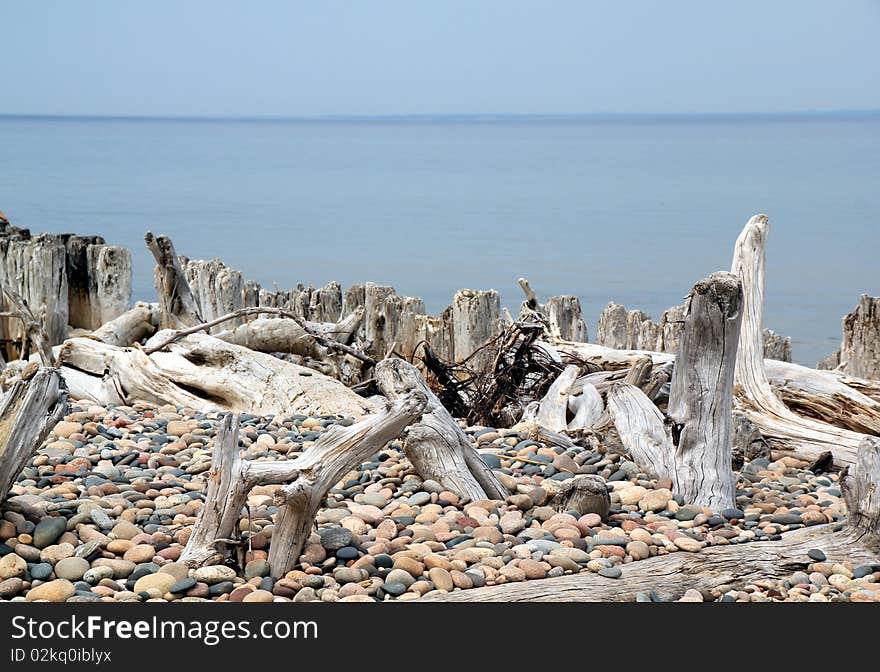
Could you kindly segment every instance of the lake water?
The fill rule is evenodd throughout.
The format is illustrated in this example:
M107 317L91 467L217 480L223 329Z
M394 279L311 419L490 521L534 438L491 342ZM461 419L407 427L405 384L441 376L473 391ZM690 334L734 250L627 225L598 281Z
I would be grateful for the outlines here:
M878 226L880 222L880 116L762 118L252 121L0 118L0 207L16 225L39 231L97 234L134 250L134 299L152 299L152 260L141 239L147 229L171 235L179 253L195 258L217 257L265 285L377 282L394 285L399 293L423 297L430 312L440 312L457 288L497 289L513 313L522 299L516 278L527 276L540 297L569 292L581 298L591 337L601 308L611 299L654 316L682 300L694 282L716 270L729 270L734 240L751 214L765 211L772 224L767 257L767 326L792 337L795 361L811 365L838 347L842 316L855 306L861 293L880 294Z

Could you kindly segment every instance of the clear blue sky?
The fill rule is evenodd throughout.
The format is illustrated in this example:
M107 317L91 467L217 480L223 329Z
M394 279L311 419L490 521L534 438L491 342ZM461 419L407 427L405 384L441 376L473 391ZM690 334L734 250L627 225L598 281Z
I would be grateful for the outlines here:
M880 0L744 0L722 3L700 0L651 2L475 0L336 1L332 0L235 2L223 0L150 1L7 1L1 4L2 54L0 61L0 113L250 116L500 113L762 112L880 108Z

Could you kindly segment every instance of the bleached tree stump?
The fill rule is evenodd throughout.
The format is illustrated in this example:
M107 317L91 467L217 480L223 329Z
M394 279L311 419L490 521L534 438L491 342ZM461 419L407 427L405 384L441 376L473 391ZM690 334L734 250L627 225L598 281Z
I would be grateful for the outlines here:
M157 294L159 299L160 315L159 327L163 329L169 328L176 329L193 326L204 322L170 238L164 235L156 236L148 231L145 235L145 241L157 264L154 274Z
M672 424L672 436L675 449L673 487L687 501L719 510L733 506L735 480L731 469L733 380L742 314L742 291L740 281L730 273L716 273L695 285L688 300L686 318L673 373L667 414Z
M96 236L70 236L66 242L66 269L68 284L68 319L71 326L92 330L119 316L129 309L131 300L131 253L127 248L106 245L103 238Z
M435 480L448 490L473 501L481 499L503 499L507 497L507 491L481 457L459 425L430 390L416 367L400 359L384 359L376 365L375 376L379 388L388 399L398 400L414 390L421 392L428 400L426 409L420 420L409 427L405 432L404 451L416 470L422 478Z
M453 347L455 360L460 362L472 357L474 353L500 333L500 298L495 290L482 291L467 289L456 291L453 298L452 309ZM484 350L468 361L469 365L476 371L485 371L492 364L492 354Z
M183 270L185 279L191 290L199 314L206 322L245 307L244 276L238 271L228 267L218 259L211 260L188 260ZM209 333L216 333L222 330L236 327L245 321L240 318L229 323L211 328Z
M764 350L763 354L764 360L769 359L787 362L791 362L792 352L792 345L790 337L784 337L769 329L763 329L763 336Z
M29 459L54 427L64 416L69 408L64 380L56 369L42 368L32 372L32 377L26 374L13 385L0 400L0 505L5 500L9 491Z
M880 379L880 297L872 297L862 294L858 306L843 319L843 338L839 357L841 370L848 375L871 379Z
M717 510L734 506L734 479L731 467L732 451L731 414L733 394L733 378L742 305L742 292L738 278L728 273L717 273L695 285L688 299L685 322L673 375L668 409L666 418L639 388L629 383L615 385L608 394L608 406L623 444L640 468L656 477L672 479L674 491L689 502Z

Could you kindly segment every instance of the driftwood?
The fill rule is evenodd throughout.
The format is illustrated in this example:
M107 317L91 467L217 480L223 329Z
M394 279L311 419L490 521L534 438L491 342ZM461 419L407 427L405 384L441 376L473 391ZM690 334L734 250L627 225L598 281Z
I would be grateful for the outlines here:
M27 462L55 425L64 417L68 410L67 391L63 379L56 369L42 368L33 373L32 377L24 376L9 389L0 401L0 503L2 503Z
M170 332L160 338L155 338L144 348L145 354L152 354L187 336L210 329L216 325L248 315L271 314L291 320L300 330L280 329L292 338L286 347L293 347L297 341L304 350L308 349L300 339L304 335L309 337L316 345L350 355L372 366L375 362L358 350L339 341L333 336L337 331L332 325L326 326L311 325L295 314L281 309L262 307L247 307L205 323L201 323L182 329ZM266 339L273 339L281 344L280 337L274 334L275 325L270 325L262 330ZM251 330L245 330L243 340L263 338ZM234 343L236 338L227 334L230 343ZM267 325L263 321L260 326ZM314 353L322 353L318 349Z
M154 275L156 291L159 299L160 313L159 325L161 329L180 329L197 325L204 322L184 273L179 259L170 238L163 235L157 236L148 231L145 235L144 239L156 262Z
M567 429L569 423L567 417L569 409L568 401L572 386L578 377L580 370L578 366L570 365L562 372L553 383L539 405L535 420L539 424L554 432L559 432Z
M794 364L765 360L765 370L773 390L788 408L803 416L857 432L880 436L880 399L875 399L857 390L858 381L830 371L821 371ZM868 386L871 381L862 381Z
M158 305L144 302L138 302L135 307L106 322L91 333L89 337L103 342L110 345L125 347L131 345L151 336L156 330L158 322Z
M717 273L695 285L688 300L685 323L673 376L668 411L665 417L642 391L632 383L646 376L637 373L630 377L632 381L616 385L609 393L608 406L622 443L640 468L655 477L671 479L674 491L687 501L717 510L734 506L734 477L731 469L733 377L742 306L742 292L738 278L728 273ZM637 361L645 369L646 358Z
M23 326L23 333L26 339L21 357L25 360L29 350L33 351L45 367L51 367L55 366L55 358L53 354L49 337L39 321L34 315L27 303L12 287L2 286L2 293L12 307L12 312Z
M682 495L686 501L718 510L734 506L734 478L731 468L731 417L733 397L733 381L742 312L742 290L739 280L729 273L716 273L695 285L688 300L686 318L673 373L667 414L672 425L672 442L675 447L673 473L663 475L672 478L674 491Z
M762 334L763 330L765 248L770 223L765 215L756 215L749 220L736 243L731 271L741 279L744 293L744 313L737 359L735 382L738 399L746 415L757 427L774 450L788 452L812 461L827 451L832 451L835 464L841 466L852 464L863 435L828 424L798 416L786 407L774 393L767 378L763 356Z
M97 236L71 236L66 243L66 271L68 283L68 301L69 325L93 331L128 310L131 302L131 284L132 270L131 253L127 248L105 245L103 239Z
M423 394L428 400L426 409L420 420L409 427L405 434L404 451L416 470L423 479L433 479L457 495L467 497L474 501L481 499L504 499L509 494L492 471L484 462L459 425L430 390L416 367L397 358L383 360L376 365L375 376L379 388L388 399L398 400L416 390Z
M592 383L586 382L581 384L581 393L569 396L568 404L569 410L574 416L568 425L568 430L587 430L597 422L604 412L604 403L598 389Z
M530 320L536 317L545 324L549 332L553 337L571 341L586 342L588 335L579 300L576 296L570 295L551 296L544 304L539 303L537 297L528 280L524 278L519 278L518 282L526 297L521 307L520 314L520 319Z
M30 308L49 338L50 345L62 342L67 334L69 312L68 299L68 282L66 268L66 250L63 236L44 234L31 237L29 231L19 229L0 239L0 286L10 289L19 295ZM22 340L23 333L20 324L12 322L7 324L4 330L6 339Z
M420 416L425 407L426 397L416 390L387 407L384 411L347 427L337 425L324 432L316 442L295 460L279 462L254 462L241 460L238 445L238 415L230 414L224 418L216 438L205 503L179 561L194 567L223 562L229 546L237 543L233 537L248 494L257 484L285 484L275 494L276 503L282 507L277 519L268 558L273 578L280 578L295 565L312 529L317 511L324 501L328 492L349 472L399 435L404 428Z
M114 347L89 338L68 339L60 349L59 359L72 396L78 399L89 399L102 404L170 404L203 410L213 409L265 415L299 413L359 416L370 411L373 405L338 381L310 369L203 334L191 334L147 355L156 344L166 341L172 332L160 331L146 343L145 349Z
M766 216L758 215L749 220L737 242L732 271L743 281L744 307L734 389L736 405L758 428L771 448L813 462L831 451L837 468L853 463L855 451L864 434L852 430L874 428L880 384L835 372L816 371L785 362L764 359L763 325L764 247L769 226ZM668 365L675 360L673 355L654 351L614 349L594 344L553 341L551 347L582 364L608 370L628 369L645 356L650 356L654 367ZM811 416L822 412L822 422L795 414L775 395L771 381L783 397L791 400L795 408L807 410Z
M863 378L880 379L880 297L872 297L862 294L859 304L853 311L843 318L843 337L837 368L844 373Z
M857 432L877 434L876 423L880 400L880 382L848 376L836 371L822 371L779 360L764 359L764 369L773 391L793 410L826 423ZM655 351L617 350L595 344L556 342L552 346L567 354L604 370L584 376L581 380L591 382L604 395L613 383L622 381L628 371L645 357L650 357L656 373L674 365L675 355ZM577 383L572 391L579 389Z
M677 600L689 588L718 595L759 580L785 579L797 571L803 571L812 561L806 553L812 548L822 549L830 563L849 561L854 565L879 563L880 554L880 439L866 438L859 447L858 460L840 478L849 514L845 525L833 524L808 527L785 533L781 540L704 548L697 553L676 552L623 565L621 579L611 579L590 573L447 593L430 593L422 601L467 602L576 601L634 601L638 592L653 592L665 601Z
M492 354L479 349L500 333L500 298L495 290L481 291L466 289L457 291L453 298L451 317L452 325L454 359L459 362L469 360L469 365L476 371L486 370L492 363Z

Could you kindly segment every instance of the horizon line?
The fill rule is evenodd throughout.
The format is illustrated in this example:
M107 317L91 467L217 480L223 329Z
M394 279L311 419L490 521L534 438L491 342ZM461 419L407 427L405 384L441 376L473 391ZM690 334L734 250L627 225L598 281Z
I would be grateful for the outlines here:
M170 115L86 114L0 113L0 119L63 120L150 121L217 122L333 122L360 121L513 121L522 120L537 121L572 120L608 121L619 120L758 119L867 117L880 116L880 108L867 109L801 110L762 112L602 112L548 113L410 113L295 115Z

